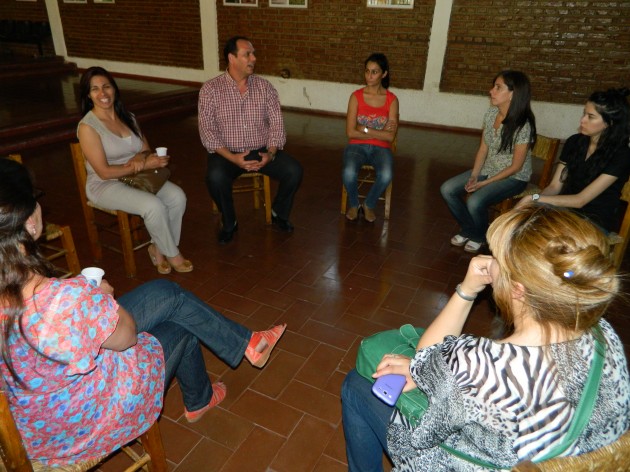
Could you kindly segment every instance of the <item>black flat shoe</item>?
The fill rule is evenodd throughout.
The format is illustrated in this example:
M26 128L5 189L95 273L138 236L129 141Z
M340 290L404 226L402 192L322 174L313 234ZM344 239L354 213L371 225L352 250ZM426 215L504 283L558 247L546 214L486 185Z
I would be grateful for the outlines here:
M227 230L223 229L219 232L218 238L219 244L223 245L229 243L233 238L234 234L238 229L238 223L235 223L232 229L231 230Z
M277 216L272 216L272 224L280 231L289 233L293 232L294 228L294 226L287 220L281 218Z

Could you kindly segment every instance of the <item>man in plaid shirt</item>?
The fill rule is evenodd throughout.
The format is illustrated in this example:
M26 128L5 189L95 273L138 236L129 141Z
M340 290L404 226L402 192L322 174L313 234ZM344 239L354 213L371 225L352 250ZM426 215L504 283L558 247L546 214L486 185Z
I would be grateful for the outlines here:
M301 164L281 149L287 140L277 91L268 81L254 74L256 58L254 49L248 38L236 36L229 39L224 48L224 56L228 66L225 73L206 82L201 89L198 102L199 130L202 143L208 152L208 161L206 185L222 216L222 228L219 234L219 243L226 244L231 241L238 228L232 195L233 180L244 172L259 172L279 181L278 190L272 206L272 222L277 229L286 232L293 232L293 225L288 221L295 194L301 182L303 173Z

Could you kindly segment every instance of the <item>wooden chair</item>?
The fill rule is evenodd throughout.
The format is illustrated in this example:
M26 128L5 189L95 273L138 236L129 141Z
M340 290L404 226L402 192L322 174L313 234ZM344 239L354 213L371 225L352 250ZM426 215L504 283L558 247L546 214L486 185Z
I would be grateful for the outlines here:
M28 458L20 434L10 410L8 399L4 391L0 391L0 456L2 460L0 464L0 472L83 472L92 469L102 462L103 458L61 467L50 467L35 461L31 462ZM151 472L167 472L168 470L159 427L157 421L137 440L142 444L143 454L138 454L128 446L123 447L123 451L134 461L133 465L127 468L125 472L137 471L141 469Z
M66 262L65 266L54 265L55 269L61 278L71 277L79 274L81 270L70 227L66 225L59 226L53 223L46 223L42 237L42 241L39 245L48 260L52 262L61 257L65 257ZM11 154L6 158L22 163L22 159L20 154Z
M611 255L616 267L619 268L623 260L628 244L630 228L630 178L623 187L620 199L626 203L626 209L621 224L620 228L618 233L610 233L608 237L608 242L613 247Z
M527 461L517 464L512 470L512 472L591 472L598 471L621 472L630 470L630 431L624 434L616 441L611 444L596 450L576 456L557 458L551 459L537 464Z
M375 170L373 166L369 165L363 165L359 173L357 180L359 191L359 198L365 198L368 192L361 193L361 188L365 185L372 185L375 181ZM385 192L384 196L379 197L379 200L385 202L385 207L384 218L388 221L390 217L391 201L391 197L393 182L390 182ZM342 183L341 210L341 214L345 215L347 208L347 192L345 187ZM397 145L397 135L393 141L391 147L392 154L396 153Z
M102 247L106 248L123 255L126 274L129 278L136 276L136 268L134 252L149 245L151 241L146 239L142 219L136 215L132 215L120 210L110 210L97 205L87 199L86 190L87 171L85 165L85 159L79 143L71 143L70 145L79 192L92 253L95 261L100 261L102 257ZM113 234L121 239L121 248L107 244L100 239L99 231ZM115 218L107 223L97 221L95 210Z
M233 186L233 194L252 192L254 201L254 207L256 210L260 208L261 194L264 198L265 216L266 225L270 225L272 220L271 215L271 197L270 180L268 176L260 173L253 172L241 174L236 180ZM215 202L212 200L212 205L213 213L218 213L218 209Z
M538 135L536 143L531 153L533 158L544 160L544 165L542 171L541 176L537 184L529 184L525 191L513 197L504 200L498 207L500 215L510 210L524 196L539 193L550 183L553 176L552 172L560 141L559 139Z

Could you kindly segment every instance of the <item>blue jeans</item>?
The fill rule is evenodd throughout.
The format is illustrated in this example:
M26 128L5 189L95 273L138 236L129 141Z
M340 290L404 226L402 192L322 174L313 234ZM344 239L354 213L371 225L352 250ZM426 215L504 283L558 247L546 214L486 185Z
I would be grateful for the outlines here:
M341 391L343 428L346 442L346 450L349 472L383 472L383 452L387 453L387 430L394 408L387 405L374 396L371 391L372 383L358 374L356 370L351 370L345 378Z
M228 365L234 369L241 361L252 334L247 328L225 317L198 298L175 283L164 279L159 279L144 284L120 297L118 301L132 316L136 323L138 332L148 332L158 339L164 351L165 363L165 387L175 376L181 387L184 403L188 411L195 411L207 405L212 397L212 386L207 374L205 364L199 344L200 341Z
M393 177L393 156L390 149L368 144L350 144L344 149L343 161L342 180L347 192L349 205L351 207L359 207L358 185L357 181L358 175L362 165L370 165L374 167L376 176L374 184L371 187L365 200L365 205L371 209L375 207L379 198L387 188Z
M489 226L488 215L489 206L499 203L505 199L517 195L526 189L527 182L509 178L494 182L472 193L467 193L464 188L473 171L469 170L448 180L442 184L440 191L449 209L461 227L459 234L475 242L482 243L486 241L486 232ZM479 176L478 181L484 181L488 176ZM463 198L468 195L467 199Z

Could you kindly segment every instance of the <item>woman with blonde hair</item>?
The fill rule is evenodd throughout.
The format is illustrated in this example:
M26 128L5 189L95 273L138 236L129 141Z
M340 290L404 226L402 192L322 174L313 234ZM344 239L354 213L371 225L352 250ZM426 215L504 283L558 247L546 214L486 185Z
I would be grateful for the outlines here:
M382 471L382 450L394 461L396 471L466 471L509 468L524 460L537 461L549 454L576 455L597 449L614 441L630 428L630 380L623 346L610 324L601 317L620 291L620 283L610 258L607 239L595 226L572 212L547 206L530 205L505 214L494 221L486 234L493 256L477 256L471 260L467 274L442 311L420 337L415 355L411 357L387 353L376 368L373 378L393 373L406 376L405 392L418 388L427 395L428 407L418 422L412 422L396 408L387 406L370 394L370 382L352 370L342 386L343 417L350 471ZM507 329L497 340L462 333L475 298L489 284ZM603 350L603 365L599 369L601 376L587 424L571 444L566 441L584 391L592 383L589 375L596 358L601 359ZM455 451L492 467L483 467L450 452Z

